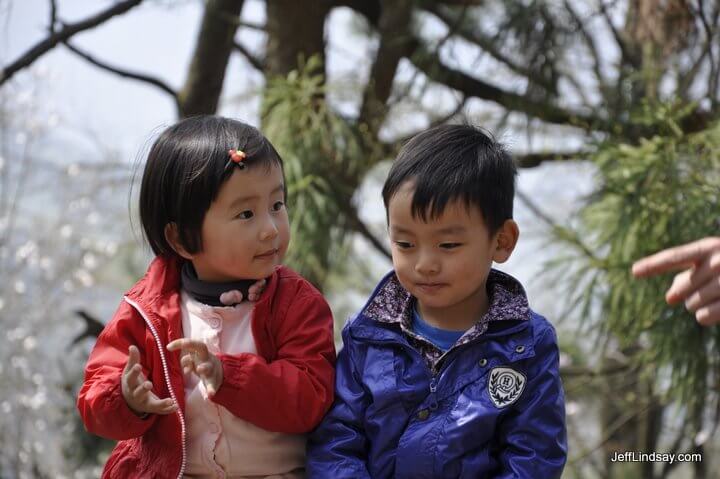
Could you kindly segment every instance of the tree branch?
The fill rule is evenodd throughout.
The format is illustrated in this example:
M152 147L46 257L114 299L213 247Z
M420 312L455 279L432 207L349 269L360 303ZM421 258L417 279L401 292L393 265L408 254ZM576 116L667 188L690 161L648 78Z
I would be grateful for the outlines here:
M600 11L618 46L621 52L622 58L621 64L625 63L630 65L637 69L640 69L641 58L640 57L639 52L633 50L613 23L606 6L604 0L600 0Z
M16 74L20 70L29 66L40 57L59 44L65 42L74 35L78 33L92 28L103 23L111 18L126 12L136 6L140 4L143 0L128 0L118 3L104 11L77 23L65 25L61 30L50 35L23 54L17 59L2 69L0 73L0 85L2 85Z
M261 24L246 21L240 20L237 22L237 26L242 28L246 28L265 33L267 30L265 26Z
M527 80L540 86L547 91L553 93L556 89L552 82L541 76L539 72L533 72L523 64L515 61L498 49L492 39L485 35L480 29L469 27L465 22L459 21L458 17L451 13L448 9L431 2L425 7L427 11L433 14L448 26L457 25L455 32L462 38L476 45L513 71Z
M55 33L55 26L57 19L57 5L56 0L50 0L50 13L49 26L48 30L51 35Z
M221 94L228 62L231 53L234 48L234 39L244 1L240 0L206 0L200 28L184 85L178 94L181 107L180 117L186 117L199 114L211 114L216 111Z
M365 223L360 220L357 209L352 203L345 198L341 191L333 187L330 192L334 200L349 221L349 224L352 229L363 237L379 252L389 259L391 259L391 254L380 240L370 231Z
M416 39L418 43L417 53L409 58L412 63L432 80L459 91L470 97L475 97L494 102L509 110L523 113L548 123L570 125L585 129L595 128L606 131L610 128L609 123L596 117L578 112L569 111L550 104L531 99L519 94L501 89L458 70L453 69L445 65L437 55L432 55L424 47L419 46L420 41Z
M104 70L122 77L137 80L149 84L158 88L171 96L179 112L180 106L177 92L165 82L155 77L109 65L109 64L96 58L73 45L68 40L63 43L70 51L92 64Z
M381 5L380 0L338 0L334 2L334 7L348 7L363 15L371 26L377 27L379 23L382 8Z
M568 152L560 153L556 152L536 153L531 153L520 155L513 155L514 160L518 168L533 168L538 166L543 163L554 161L570 161L582 159L588 155L588 151L579 150L574 152Z
M377 131L387 112L386 102L392 90L393 82L399 61L404 57L410 55L413 42L408 29L410 24L413 6L413 0L386 0L383 4L382 13L379 21L380 43L371 71L370 77L363 94L363 99L358 120L358 124L368 124L372 131Z
M265 60L254 55L243 45L236 40L234 43L234 48L244 56L253 67L257 70L262 73L265 71Z
M593 70L597 79L601 92L606 92L606 81L602 71L602 67L601 56L595 40L585 26L586 22L583 21L573 7L569 0L564 0L564 4L565 8L569 13L573 20L577 29L580 33L590 52L593 64Z

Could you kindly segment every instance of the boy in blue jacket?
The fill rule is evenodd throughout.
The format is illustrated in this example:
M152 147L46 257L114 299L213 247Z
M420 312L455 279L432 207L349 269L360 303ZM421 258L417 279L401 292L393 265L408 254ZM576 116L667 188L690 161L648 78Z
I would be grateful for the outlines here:
M512 216L516 169L509 155L498 143L473 126L444 125L419 134L404 146L393 165L383 188L394 270L381 281L360 313L343 328L343 347L337 360L336 399L331 409L309 440L307 466L308 477L333 478L492 478L551 479L560 477L566 460L566 434L563 392L559 373L557 340L551 323L530 309L523 287L515 278L491 268L493 262L506 262L518 241L519 229Z

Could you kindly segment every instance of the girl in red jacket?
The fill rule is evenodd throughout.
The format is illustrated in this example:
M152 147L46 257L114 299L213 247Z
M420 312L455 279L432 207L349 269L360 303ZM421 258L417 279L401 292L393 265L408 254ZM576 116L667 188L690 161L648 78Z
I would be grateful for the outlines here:
M333 401L334 351L331 312L324 298L306 280L280 264L290 241L282 160L268 140L256 129L241 122L214 116L201 116L184 120L166 130L151 148L143 174L139 209L144 234L156 256L144 277L127 292L116 313L100 335L88 361L77 404L87 431L119 441L106 464L102 477L125 478L238 477L303 477L306 433L317 425Z

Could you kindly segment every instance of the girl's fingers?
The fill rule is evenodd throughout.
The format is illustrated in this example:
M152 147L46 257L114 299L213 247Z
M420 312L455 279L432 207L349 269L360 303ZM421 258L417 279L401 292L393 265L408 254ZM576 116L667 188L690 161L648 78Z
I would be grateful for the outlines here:
M183 369L184 374L187 374L195 370L195 364L193 359L192 354L186 354L181 357L181 365Z
M168 351L183 350L187 350L197 354L199 361L207 361L209 354L206 344L202 341L185 338L179 339L170 342L167 346Z
M128 359L124 370L127 374L135 365L139 364L140 358L139 351L137 347L131 344L128 349Z
M153 386L150 381L145 381L132 390L132 395L133 399L141 404L144 402L145 396L151 391Z
M210 375L213 371L214 367L214 363L207 361L209 362L204 362L198 365L196 371L197 371L199 375L206 377L210 376Z
M130 370L125 372L126 378L126 382L129 388L133 390L142 382L141 373L141 367L139 364L135 364Z
M157 414L169 414L174 412L177 410L177 406L174 401L170 398L163 399L159 399L154 393L150 393L145 404L145 408L147 412Z

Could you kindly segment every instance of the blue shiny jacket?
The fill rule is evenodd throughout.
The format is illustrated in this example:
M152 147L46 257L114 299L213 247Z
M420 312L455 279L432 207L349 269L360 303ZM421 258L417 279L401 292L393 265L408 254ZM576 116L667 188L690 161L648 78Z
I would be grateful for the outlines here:
M551 479L560 477L566 460L566 436L563 392L558 369L558 350L554 329L547 320L531 311L526 321L493 321L484 333L469 343L451 349L434 372L396 324L383 323L366 316L367 307L343 329L343 348L338 355L335 403L308 442L307 478L494 478ZM372 295L377 294L387 276Z

